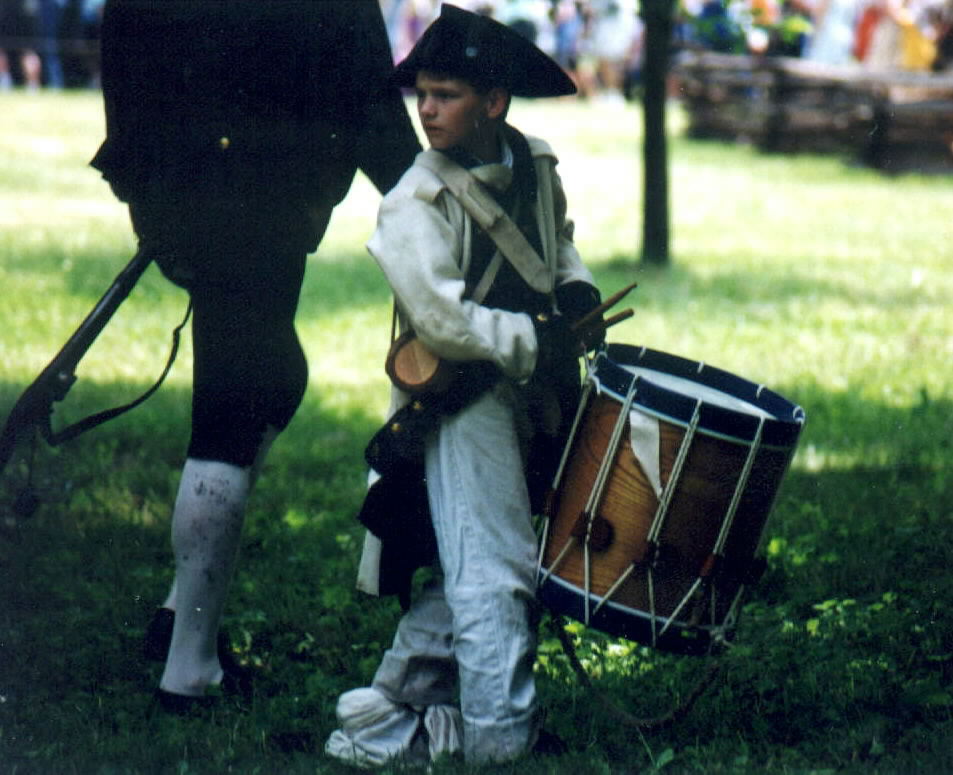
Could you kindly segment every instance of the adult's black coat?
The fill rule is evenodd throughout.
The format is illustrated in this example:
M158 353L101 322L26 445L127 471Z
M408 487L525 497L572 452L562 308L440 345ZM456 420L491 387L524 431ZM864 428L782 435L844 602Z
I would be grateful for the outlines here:
M393 186L420 148L399 92L387 83L393 62L377 0L107 0L102 31L102 83L106 113L106 138L91 164L102 172L120 200L134 202L195 195L214 198L285 199L330 208L345 196L356 169L361 169L382 193Z

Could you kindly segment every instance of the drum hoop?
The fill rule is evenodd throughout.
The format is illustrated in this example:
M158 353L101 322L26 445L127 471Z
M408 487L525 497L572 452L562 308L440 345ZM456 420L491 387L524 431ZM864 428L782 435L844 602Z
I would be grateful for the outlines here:
M601 394L608 394L621 403L633 380L639 380L638 395L635 405L638 410L686 428L698 403L696 398L652 382L650 378L627 371L623 365L646 368L686 380L726 394L761 410L769 415L763 422L761 444L764 449L789 449L794 447L804 422L804 410L774 391L718 368L644 347L613 344L597 355L591 374ZM698 432L711 437L746 444L754 441L761 423L758 416L703 401Z
M707 653L719 644L730 639L733 629L725 624L688 626L683 620L657 615L591 594L589 609L594 612L588 621L584 618L585 594L583 590L553 573L538 585L537 594L541 601L563 614L610 635L636 641L648 646L688 654L698 654ZM653 633L660 625L665 634L654 638ZM579 611L570 611L566 604L570 599Z

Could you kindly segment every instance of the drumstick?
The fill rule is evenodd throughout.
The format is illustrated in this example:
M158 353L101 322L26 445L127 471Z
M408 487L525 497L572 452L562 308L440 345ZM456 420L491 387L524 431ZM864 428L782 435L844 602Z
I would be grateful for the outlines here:
M628 293L638 285L637 281L633 283L614 294L581 318L573 324L573 329L577 329L586 326L591 320L600 315L623 299Z
M597 324L597 329L599 328L606 329L632 317L634 314L633 308L629 308L612 316Z
M581 337L586 338L598 333L603 333L606 329L634 316L633 308L629 308L604 320L597 321L581 329L576 326L573 327L573 331Z

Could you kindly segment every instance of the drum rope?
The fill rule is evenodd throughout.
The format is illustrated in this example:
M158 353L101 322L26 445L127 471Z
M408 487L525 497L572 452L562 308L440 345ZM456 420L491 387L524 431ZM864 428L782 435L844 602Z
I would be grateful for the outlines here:
M575 542L575 538L570 536L556 557L553 562L539 581L539 586L546 582L549 578L557 569Z
M629 386L621 409L617 417L594 483L585 507L585 513L587 521L585 541L583 546L585 596L584 601L585 621L588 625L590 619L590 603L591 581L590 558L590 537L592 522L596 509L601 503L610 472L613 467L623 433L629 422L629 413L637 391L638 379L633 379Z
M583 545L584 579L585 590L584 591L584 620L587 625L590 622L591 616L590 606L591 586L591 575L590 550L588 536Z
M606 478L608 451L617 448L621 430L624 425L623 418L627 417L629 408L635 395L635 380L633 380L628 391L625 408L620 414L613 432L613 438L608 442L606 455L603 459L597 476L597 480L587 500L586 511L591 521L592 505L595 499L594 494L601 478L603 487ZM570 535L551 564L537 583L542 586L558 568L576 541L574 536ZM587 546L584 553L585 596L585 620L588 624L590 618L589 605L589 559ZM573 436L582 414L585 401L581 401L574 423ZM595 380L594 375L590 374L591 381L587 383L585 397L590 392ZM565 462L571 445L567 443L560 469ZM541 569L545 542L541 546L538 570ZM548 535L549 519L548 516L544 528L544 537Z
M734 520L742 495L746 489L750 475L753 469L755 458L760 450L765 418L760 417L758 427L737 483L717 540L713 552L716 556L721 556Z
M698 428L702 403L701 399L696 399L695 406L686 431L680 443L677 454L647 535L647 543L651 546L658 547L658 540L669 510L671 499L680 480L684 465ZM653 647L674 616L669 619L661 633L657 633L658 620L655 605L653 566L654 558L652 558L647 569L647 579Z
M588 380L582 393L578 407L556 472L552 484L552 490L555 492L561 482L582 418L585 412L594 383Z
M667 515L671 499L679 482L688 452L691 446L700 421L701 399L696 399L695 407L685 434L682 439L668 480L661 496L657 510L647 536L647 540L652 543L656 543Z
M574 443L594 382L590 379L586 383L560 461L551 486L551 493L557 492L562 479L569 456L570 451ZM542 568L552 517L552 500L547 505L547 512L544 519L537 565L537 577ZM539 583L545 581L564 557L572 543L571 538L555 560L553 565ZM589 361L586 360L587 373L590 368Z
M615 423L595 480L585 507L585 512L591 522L593 513L601 501L609 473L613 467L614 461L623 432L628 422L628 415L636 393L637 380L633 380L627 392L621 409Z
M760 418L755 437L750 448L730 502L717 539L711 554L716 557L722 557L729 532L732 526L742 494L745 490L753 467L754 461L760 448L764 422L764 418ZM663 636L680 612L705 581L703 576L699 575L671 615L658 636ZM717 620L714 612L715 602L714 598L715 590L712 585L712 621Z
M659 632L658 637L661 638L667 631L671 625L676 619L678 615L691 598L693 597L703 581L703 578L699 576L695 580L692 585L677 606L675 610L671 613L661 631Z
M605 594L600 600L593 611L593 615L597 614L602 606L609 601L622 585L629 578L638 565L633 561L608 589Z
M717 639L719 643L727 647L731 644L724 635L734 628L740 606L746 587L742 583L739 587L721 625L714 629L712 633L712 637ZM714 598L713 598L712 621L715 621L716 612L714 608Z
M622 708L604 692L599 690L593 683L578 657L570 635L566 631L562 617L554 615L550 620L550 624L561 644L571 666L587 690L601 706L609 709L619 717L622 722L629 726L642 730L655 730L664 728L683 718L712 683L721 668L721 663L715 659L708 663L702 675L683 700L666 712L655 717L643 718L635 716Z
M654 578L651 563L647 569L646 577L649 606L649 610L651 626L652 646L656 648L658 635L657 630L657 625L658 619L655 606L654 583Z

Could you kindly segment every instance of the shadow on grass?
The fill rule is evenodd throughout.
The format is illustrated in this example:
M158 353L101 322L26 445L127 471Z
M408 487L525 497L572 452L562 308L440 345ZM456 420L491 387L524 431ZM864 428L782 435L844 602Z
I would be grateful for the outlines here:
M42 477L44 466L51 469L49 479L60 478L62 498L95 482L110 482L118 486L139 485L154 479L157 471L173 469L177 472L185 454L190 432L191 389L164 385L142 405L59 446L50 447L37 436L35 451L28 435L21 440L4 474L4 480L11 480L23 475L26 461L35 454L37 475ZM322 407L322 392L335 390L331 383L318 388L310 387L290 426L278 439L269 457L289 487L288 477L314 478L318 472L355 470L354 477L362 480L362 448L380 422L379 414L374 410L347 412ZM53 403L52 426L55 433L87 416L138 397L149 385L105 384L80 380L64 401ZM0 383L0 396L8 397L0 406L3 421L26 386ZM169 495L167 482L162 483L164 495ZM9 481L0 483L6 489Z
M577 650L600 693L589 696L550 639L546 677L540 683L552 730L576 741L579 735L623 771L637 771L647 766L634 738L654 757L670 749L678 754L679 772L722 772L825 771L879 773L948 771L952 751L936 742L953 733L953 616L948 605L953 593L952 481L947 464L923 463L856 465L841 470L791 471L784 482L768 530L768 571L747 597L732 649L720 656L721 670L685 718L668 728L638 733L616 713L615 706L635 717L652 718L674 708L702 678L710 659L674 655L630 644L625 649L596 632L586 631L577 641Z
M111 762L121 771L166 771L181 755L181 730L174 719L156 718L149 700L162 667L141 660L139 648L145 624L165 596L173 572L169 542L170 515L188 435L189 390L163 389L141 408L57 448L38 446L33 482L42 501L34 516L0 532L0 584L4 590L0 612L0 747L6 764L24 771L98 771ZM262 711L246 719L248 740L276 740L266 759L288 747L317 747L316 730L331 724L331 698L369 670L394 624L392 601L377 604L378 613L361 614L353 587L361 531L354 517L364 491L363 448L380 418L325 409L318 394L309 394L288 430L277 440L248 509L239 564L225 617L237 657L260 670L259 700ZM0 484L5 517L18 488L25 484L27 449L18 449ZM109 403L125 386L85 385L80 405L71 406L71 413ZM236 719L228 711L206 721L215 747ZM210 772L221 771L222 761L216 754L207 764ZM242 756L258 756L242 745ZM202 769L200 752L192 765Z
M953 701L953 618L948 603L953 595L953 479L949 462L953 402L929 400L914 408L899 409L869 402L849 393L831 393L809 383L779 385L782 394L796 397L809 414L797 461L782 484L767 532L768 572L748 595L733 648L721 657L722 671L688 715L670 728L636 734L604 698L634 717L652 718L674 707L702 677L707 661L620 644L589 630L577 640L577 649L602 695L588 696L550 638L542 650L547 662L542 688L553 730L570 738L581 734L622 772L647 766L633 741L635 735L653 758L671 749L684 772L838 771L895 773L906 767L912 771L941 772L950 762L950 751L934 742L950 732ZM691 741L706 741L694 752Z
M276 443L248 512L240 562L225 618L237 656L262 671L258 693L250 714L226 710L187 722L154 715L149 702L160 667L142 661L138 650L143 628L171 579L169 516L188 433L189 390L164 388L143 407L58 449L37 452L37 483L44 500L34 518L1 535L0 740L7 761L24 771L135 772L254 770L338 771L324 762L320 747L334 725L333 698L341 691L367 683L393 632L397 611L393 601L368 602L352 589L362 533L353 518L364 489L363 446L377 426L377 416L328 409L312 389L288 431ZM925 397L919 406L898 409L806 381L773 387L803 405L808 416L797 460L781 488L769 530L768 573L751 594L725 674L677 727L640 737L583 694L565 664L539 679L551 727L566 738L575 752L617 768L645 769L653 756L672 748L687 771L704 771L702 758L720 750L725 761L773 762L796 769L856 766L910 760L933 772L942 755L923 743L949 731L953 692L950 509L953 497L949 463L953 402ZM597 634L587 633L579 646L602 671L601 685L616 702L634 712L664 705L693 679L696 663L635 647L625 657ZM348 261L317 266L323 276L354 283L330 307L385 300L373 267L354 273ZM87 385L69 413L107 405L129 385ZM24 475L23 450L1 484L5 506ZM20 386L2 385L0 394L12 395ZM307 293L323 294L318 282Z
M936 399L923 389L916 405L909 407L896 407L858 397L858 392L848 390L833 392L820 386L815 382L806 380L795 384L779 386L781 395L794 396L807 413L807 421L798 446L808 465L826 465L812 459L818 456L834 457L826 466L841 468L891 466L901 470L909 466L946 467L953 442L953 402L947 399Z
M811 264L812 259L805 258L802 268L793 270L790 258L775 263L767 256L755 271L727 271L723 269L707 276L693 270L691 257L665 267L646 265L631 256L619 256L595 267L595 275L603 281L605 291L623 283L623 277L638 280L642 286L636 306L649 305L666 309L684 302L686 297L712 304L777 305L800 300L809 300L816 308L830 300L875 306L889 316L890 312L920 308L931 303L924 295L924 289L910 284L899 289L895 283L878 283L845 271L843 281L825 280ZM935 304L943 303L937 296Z
M386 304L390 299L390 292L385 279L371 257L362 249L334 254L320 248L309 260L299 306L298 319L300 323L332 316L370 304ZM61 246L44 243L34 249L28 248L4 261L4 270L9 273L35 276L36 287L49 288L51 279L62 278L63 292L77 302L86 302L90 310L109 288L120 272L133 257L133 253L99 252L92 249L65 249ZM156 265L151 265L130 295L129 300L136 303L184 298L184 292L166 280ZM64 342L72 331L63 331Z

